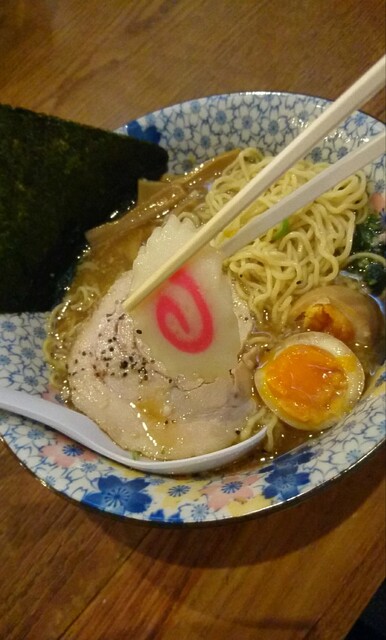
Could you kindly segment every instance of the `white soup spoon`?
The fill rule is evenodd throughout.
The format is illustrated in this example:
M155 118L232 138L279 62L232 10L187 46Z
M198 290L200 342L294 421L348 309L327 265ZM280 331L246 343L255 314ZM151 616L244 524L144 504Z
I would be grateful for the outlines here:
M266 434L266 427L249 438L229 447L206 454L184 459L162 461L143 458L138 459L130 452L123 449L117 445L88 417L65 406L44 399L39 396L3 387L0 391L0 408L16 414L24 416L51 427L92 450L110 459L137 470L145 472L165 475L197 473L224 466L240 458L253 450Z

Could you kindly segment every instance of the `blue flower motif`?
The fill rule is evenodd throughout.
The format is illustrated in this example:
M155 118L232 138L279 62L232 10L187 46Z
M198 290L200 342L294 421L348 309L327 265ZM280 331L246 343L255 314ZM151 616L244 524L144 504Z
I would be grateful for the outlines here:
M208 515L209 511L209 509L207 505L201 504L193 504L191 510L191 516L193 521L196 522L200 522L205 521Z
M92 472L96 470L98 468L97 465L97 464L90 462L86 462L81 465L81 469L86 473Z
M203 135L200 141L202 146L206 149L210 147L211 141L209 136Z
M364 124L365 124L366 119L366 115L360 111L353 116L353 120L356 126L359 127Z
M277 134L279 130L279 126L277 121L273 120L271 120L268 125L268 131L271 135L275 135Z
M342 147L338 150L337 155L338 159L340 159L344 157L348 152L347 148L343 147Z
M32 428L34 429L30 429L27 434L27 438L34 440L41 439L44 434L44 432L43 431L38 429L39 428Z
M342 428L342 432L351 432L356 425L356 420L346 420L344 425Z
M9 357L5 355L0 355L0 366L5 366L9 365L11 361Z
M381 385L382 383L386 381L386 370L384 370L379 377L375 383L376 388L377 387Z
M171 515L167 516L166 515L163 509L159 509L149 515L149 520L152 521L160 522L175 523L182 523L183 521L179 512L176 512Z
M196 163L192 160L192 159L188 158L182 161L182 168L183 172L187 172L191 171L194 167Z
M296 497L300 492L300 486L309 483L309 473L283 473L278 470L266 477L267 486L263 488L263 494L265 498L270 499L268 498L278 497L279 499L286 500Z
M30 347L23 347L21 350L21 354L24 358L28 360L32 360L35 356L35 350Z
M158 486L163 484L166 482L165 478L164 478L160 476L149 476L148 478L148 482L150 486Z
M190 489L191 488L187 485L177 485L172 487L168 490L168 494L173 497L179 497L186 494Z
M316 163L321 162L322 158L322 153L320 147L315 147L311 152L311 158L314 163Z
M359 448L354 448L346 452L346 459L349 464L353 464L360 458L361 454L361 452Z
M269 93L264 96L264 101L270 106L274 106L280 103L280 98L274 93Z
M308 122L310 116L309 112L305 109L301 111L300 111L299 115L298 113L300 119L304 121L304 122Z
M24 378L24 382L28 385L32 387L33 387L37 386L38 382L38 381L34 375L25 375Z
M251 129L251 128L253 124L252 118L248 115L246 115L242 117L242 123L244 128L247 129Z
M313 456L315 455L314 452L307 449L296 452L290 452L282 455L269 465L266 466L258 472L261 473L265 473L272 470L279 468L283 470L283 473L287 469L291 471L296 471L299 465L310 461Z
M152 501L151 497L144 491L149 484L144 478L138 478L131 480L124 480L114 475L110 475L99 479L98 484L99 491L95 493L87 493L83 498L83 502L100 509L105 510L120 515L127 513L142 513L147 510Z
M66 444L64 445L62 450L65 455L72 457L76 457L80 456L85 453L84 452L85 450L81 446L74 443L70 443L72 444Z
M180 127L176 127L174 131L174 137L178 142L182 142L184 140L185 136L184 130Z
M225 111L221 110L218 110L216 114L215 119L217 123L223 125L227 120L227 116Z
M1 329L4 331L13 332L16 330L16 324L14 323L10 320L4 320L1 325Z
M244 482L238 481L231 481L229 482L224 484L221 489L222 492L228 494L236 493L242 486Z
M39 326L34 328L33 333L35 337L41 339L45 339L46 335L46 334L45 330L43 326Z
M263 489L263 494L266 499L276 497L282 500L287 500L297 496L300 492L300 486L307 484L310 480L310 474L307 472L298 472L298 466L310 460L315 454L310 451L303 451L296 454L285 454L276 460L275 462L261 470L260 473L271 472L264 478L267 485Z
M142 127L138 121L134 120L126 125L126 129L127 135L135 138L140 140L144 140L158 144L161 138L161 135L155 126L151 125L147 127Z
M196 100L191 102L191 110L193 114L198 114L200 111L201 110L201 106L200 101Z

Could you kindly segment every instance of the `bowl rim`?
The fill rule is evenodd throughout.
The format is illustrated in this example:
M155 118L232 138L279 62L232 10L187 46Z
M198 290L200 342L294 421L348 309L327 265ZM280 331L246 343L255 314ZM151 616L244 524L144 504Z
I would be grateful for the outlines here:
M1 434L0 438L18 459L19 463L46 487L66 498L79 504L93 511L101 511L103 515L158 527L176 528L218 526L263 516L273 512L293 506L309 498L315 492L322 490L354 470L360 464L372 457L384 444L384 439L378 442L358 459L332 477L325 480L321 483L309 487L297 495L279 502L252 509L247 513L236 515L229 514L219 519L213 517L209 520L172 522L164 520L157 520L143 519L132 514L119 515L103 509L98 508L67 494L63 491L48 483L37 475L17 454ZM143 122L149 117L156 117L160 114L170 113L198 102L214 101L223 98L228 100L237 97L251 96L256 99L274 95L281 97L289 96L306 100L326 106L333 101L329 99L313 95L294 92L255 90L247 91L213 94L170 104L132 119L121 125L120 130L124 129L132 122ZM359 111L370 121L385 125L377 118L365 112Z

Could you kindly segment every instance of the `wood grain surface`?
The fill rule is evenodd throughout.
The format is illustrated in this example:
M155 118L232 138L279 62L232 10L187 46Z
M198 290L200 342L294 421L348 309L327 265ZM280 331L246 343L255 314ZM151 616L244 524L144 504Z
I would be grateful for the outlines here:
M351 473L298 505L263 517L225 526L178 530L151 527L108 517L66 500L39 483L4 446L0 444L0 640L126 640L200 640L242 640L343 639L385 576L385 453L383 449ZM0 101L108 128L155 109L193 97L240 90L280 90L312 94L334 99L385 52L385 0L149 0L0 0ZM363 109L379 119L385 119L385 96L379 93Z

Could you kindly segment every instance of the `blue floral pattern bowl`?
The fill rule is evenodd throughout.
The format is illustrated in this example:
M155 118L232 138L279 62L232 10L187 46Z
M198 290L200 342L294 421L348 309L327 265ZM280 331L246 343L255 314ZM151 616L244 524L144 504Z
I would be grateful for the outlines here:
M221 522L266 513L304 498L363 461L383 443L386 426L384 396L386 379L385 370L381 368L355 411L333 429L286 454L259 466L253 462L197 476L165 477L144 474L124 467L105 459L45 427L29 420L0 411L0 435L21 462L47 486L78 502L121 517L162 524L180 525ZM275 155L327 107L328 102L322 99L301 95L265 92L249 92L214 96L171 106L133 121L119 129L120 133L156 142L168 149L170 160L170 170L178 173L185 172L209 157L235 147L256 146ZM45 332L46 314L25 314L0 314L0 386L10 387L57 400L48 385L48 371L43 359L42 348ZM363 113L356 112L338 129L327 136L309 155L312 160L333 162L362 142L382 131L384 125ZM384 207L385 175L385 156L366 168L370 188L379 207Z

